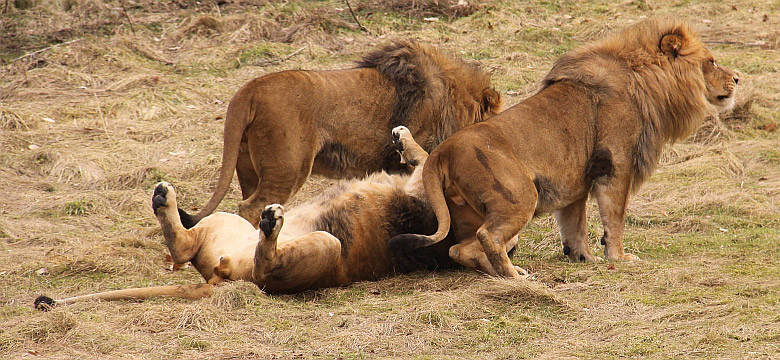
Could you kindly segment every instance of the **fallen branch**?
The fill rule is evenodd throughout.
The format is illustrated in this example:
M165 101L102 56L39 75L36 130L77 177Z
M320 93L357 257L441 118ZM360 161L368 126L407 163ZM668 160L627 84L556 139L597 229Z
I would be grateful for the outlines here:
M121 4L122 11L128 22L131 30L132 34L135 35L134 27L132 22L127 11L124 1L120 1L120 6Z
M252 64L252 65L261 66L266 66L279 64L291 58L305 49L306 49L306 46L305 46L298 49L292 53L288 55L283 58L279 58L267 60L261 62L259 61Z
M346 5L347 5L352 16L355 21L356 22L360 29L368 33L372 33L367 28L360 23L349 2L349 0L345 0Z
M73 40L58 44L53 45L24 55L17 58L12 61L14 62L35 55L54 48L56 47L70 44L83 40L83 38L79 38Z
M719 44L736 45L743 46L762 47L766 46L766 43L762 41L757 41L749 43L735 41L727 40L704 40L705 43L710 44Z

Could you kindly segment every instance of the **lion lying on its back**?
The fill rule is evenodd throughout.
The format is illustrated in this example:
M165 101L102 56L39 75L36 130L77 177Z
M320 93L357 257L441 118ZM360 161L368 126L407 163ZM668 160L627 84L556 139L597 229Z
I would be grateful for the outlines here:
M420 172L428 154L413 140L407 128L400 127L393 130L394 142L406 163L416 167L412 175L389 175L383 172L372 175L365 179L341 183L329 189L322 196L285 212L280 204L269 205L263 212L259 230L240 216L219 212L208 216L191 229L182 227L177 210L176 193L169 183L160 183L154 188L153 207L172 257L176 263L191 262L208 284L125 289L58 300L40 296L35 302L37 308L44 309L48 306L90 299L140 299L156 296L171 296L194 298L210 296L214 286L224 281L241 280L253 282L266 292L289 293L308 289L346 285L355 281L373 280L394 274L421 269L433 269L455 266L446 253L453 242L446 240L434 246L409 252L390 252L387 247L388 240L397 234L409 232L434 232L437 223L420 182Z

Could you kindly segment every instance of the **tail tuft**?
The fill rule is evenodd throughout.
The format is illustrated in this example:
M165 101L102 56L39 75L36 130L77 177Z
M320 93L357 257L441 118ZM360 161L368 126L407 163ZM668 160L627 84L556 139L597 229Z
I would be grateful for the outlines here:
M396 251L405 252L410 251L426 246L430 245L432 242L429 237L424 235L410 234L401 234L394 237L389 241L387 246L390 251Z
M199 219L196 219L194 216L190 215L180 208L177 208L182 225L187 229L190 229L196 225L199 221Z
M47 311L51 310L54 306L55 305L55 301L51 298L46 296L41 295L34 300L34 305L35 309L42 311Z

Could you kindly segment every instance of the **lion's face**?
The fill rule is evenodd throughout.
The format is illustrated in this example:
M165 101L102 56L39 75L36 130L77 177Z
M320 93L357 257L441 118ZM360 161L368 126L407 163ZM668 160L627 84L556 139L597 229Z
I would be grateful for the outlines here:
M711 53L702 64L702 70L706 85L707 92L706 97L709 102L717 107L719 111L724 111L729 110L735 105L735 98L736 88L739 78L733 71L717 63Z

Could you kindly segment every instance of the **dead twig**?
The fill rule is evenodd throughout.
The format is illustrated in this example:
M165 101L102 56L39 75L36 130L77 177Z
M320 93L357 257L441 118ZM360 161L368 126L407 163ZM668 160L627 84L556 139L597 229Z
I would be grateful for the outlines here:
M79 38L77 39L71 40L63 43L57 44L41 49L35 51L24 55L17 58L12 61L14 62L38 54L56 47L70 44L83 40L83 38Z
M346 5L347 5L352 16L355 21L360 29L370 34L371 33L370 30L361 24L353 10L349 2L349 0L345 0Z
M291 58L305 49L306 49L306 46L303 46L292 53L282 58L270 59L271 60L261 61L256 62L252 65L262 66L266 66L279 64Z
M120 3L122 10L122 11L124 15L127 20L131 30L132 34L135 35L135 33L133 23L128 13L126 8L125 3L123 0L121 0Z
M719 44L734 45L754 47L762 47L766 46L766 43L762 41L757 41L748 43L736 41L728 40L704 40L705 43L710 44Z

